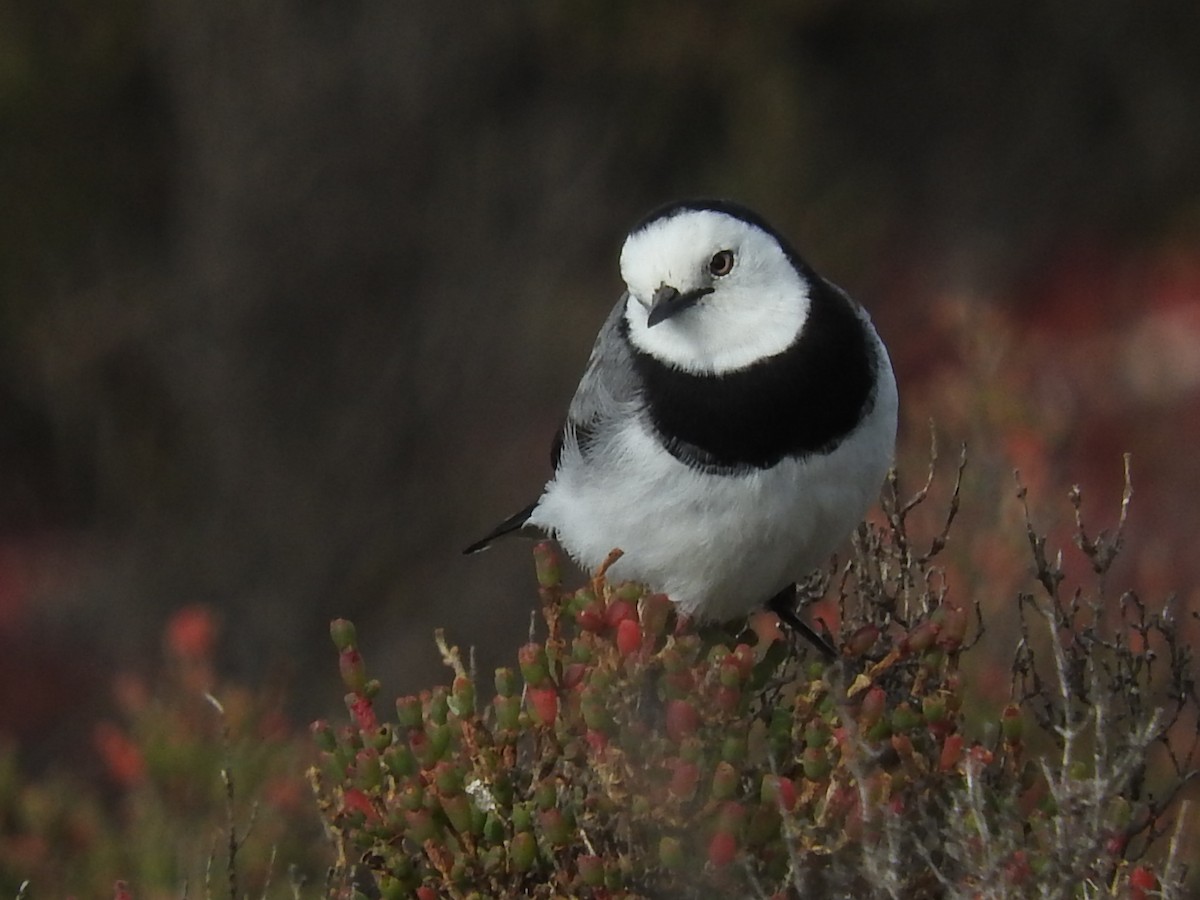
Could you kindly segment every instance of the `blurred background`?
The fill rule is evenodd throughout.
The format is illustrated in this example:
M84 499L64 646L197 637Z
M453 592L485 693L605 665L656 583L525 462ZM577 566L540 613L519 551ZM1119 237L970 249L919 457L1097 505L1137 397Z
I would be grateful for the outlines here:
M434 4L281 0L219 5L198 0L2 0L0 15L0 727L35 762L74 747L110 702L112 673L153 668L166 621L189 607L211 610L221 623L220 666L245 683L282 683L300 721L340 705L327 624L336 615L355 619L372 668L392 690L411 690L443 677L430 633L444 625L454 643L476 646L481 672L508 661L528 630L534 585L529 547L517 541L465 559L460 549L537 494L549 471L548 448L601 322L621 290L615 259L627 228L652 206L680 196L721 196L752 205L794 240L804 257L868 306L893 354L905 409L899 456L908 485L923 478L933 418L948 460L961 440L972 446L963 517L947 558L956 590L1004 610L1026 568L1010 473L1019 466L1047 528L1069 520L1065 491L1079 481L1098 528L1115 522L1123 451L1132 451L1136 496L1122 578L1156 600L1172 590L1198 609L1200 461L1200 20L1192 0L1155 3L763 2L735 10L721 3Z

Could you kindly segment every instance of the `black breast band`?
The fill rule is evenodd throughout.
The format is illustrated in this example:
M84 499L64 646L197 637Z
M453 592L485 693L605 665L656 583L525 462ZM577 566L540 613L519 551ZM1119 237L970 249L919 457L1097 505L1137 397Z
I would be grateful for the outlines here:
M810 307L807 321L797 340L784 351L739 370L719 375L689 373L663 363L629 343L641 381L648 415L668 450L680 460L702 469L728 472L773 466L786 457L802 457L834 449L870 411L875 400L873 375L878 354L863 324L845 298L818 277L810 280ZM629 341L627 321L620 320L621 337Z

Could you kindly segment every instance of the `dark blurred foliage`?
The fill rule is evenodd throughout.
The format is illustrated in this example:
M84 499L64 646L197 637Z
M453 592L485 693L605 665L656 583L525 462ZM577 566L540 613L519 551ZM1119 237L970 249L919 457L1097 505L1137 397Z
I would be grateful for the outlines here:
M536 494L548 472L548 444L601 321L620 291L615 257L626 228L653 204L681 195L725 195L756 207L795 239L807 258L869 305L893 353L908 415L901 456L925 453L927 418L984 450L975 483L987 502L1011 492L1010 467L1038 468L1051 494L1078 477L1112 499L1120 489L1120 451L1134 450L1141 572L1183 592L1200 582L1195 550L1200 394L1200 21L1192 3L765 2L737 9L718 3L428 4L294 0L229 5L186 0L3 0L0 12L0 404L0 728L36 741L61 740L78 724L61 703L89 704L99 670L139 667L173 610L199 602L221 610L232 672L295 679L305 715L336 702L311 675L330 617L353 616L382 678L401 689L424 684L437 663L430 630L443 624L458 644L478 646L482 671L507 660L529 627L530 553L515 544L464 560L459 549Z

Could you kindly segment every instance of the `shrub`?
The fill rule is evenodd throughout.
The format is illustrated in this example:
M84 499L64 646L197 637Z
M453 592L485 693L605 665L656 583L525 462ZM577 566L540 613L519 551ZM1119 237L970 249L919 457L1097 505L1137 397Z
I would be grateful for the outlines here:
M378 709L382 687L369 677L349 621L332 623L351 721L313 724L323 762L311 772L327 827L340 849L332 885L387 897L941 897L1074 897L1171 895L1182 885L1186 806L1176 802L1197 757L1195 666L1170 603L1151 605L1130 591L1111 598L1107 576L1121 546L1129 489L1114 534L1089 535L1074 491L1075 545L1092 569L1091 582L1072 586L1026 510L1025 525L1039 593L1023 592L1014 600L1023 633L1012 664L1010 703L981 713L969 689L970 651L985 630L980 605L951 596L937 565L958 510L965 452L939 522L923 540L912 524L926 509L936 472L907 500L894 473L885 489L883 522L859 529L850 561L813 579L806 593L832 600L841 656L832 667L804 657L764 619L743 634L697 627L676 617L670 600L631 584L611 584L601 569L586 585L567 591L553 544L535 547L542 626L518 652L517 667L497 669L490 698L471 662L437 634L452 683L396 700L394 713Z

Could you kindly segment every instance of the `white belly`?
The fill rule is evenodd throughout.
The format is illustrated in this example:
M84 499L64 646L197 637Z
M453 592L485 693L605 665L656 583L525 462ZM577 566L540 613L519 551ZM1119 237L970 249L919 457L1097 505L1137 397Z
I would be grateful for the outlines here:
M555 477L548 485L529 521L553 534L578 563L592 570L616 547L625 554L609 573L613 579L639 581L670 596L685 613L706 620L725 621L743 616L761 607L780 590L819 567L855 527L877 495L893 456L897 406L894 382L889 379L877 392L875 405L867 419L829 455L785 460L773 468L734 475L714 475L695 470L663 451L639 416L607 438L607 446L594 447L586 463L570 441Z

